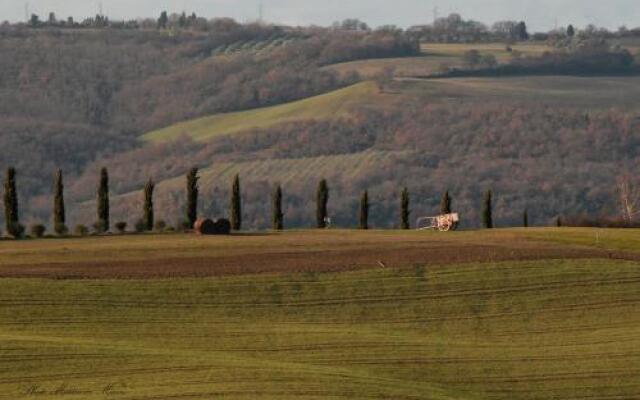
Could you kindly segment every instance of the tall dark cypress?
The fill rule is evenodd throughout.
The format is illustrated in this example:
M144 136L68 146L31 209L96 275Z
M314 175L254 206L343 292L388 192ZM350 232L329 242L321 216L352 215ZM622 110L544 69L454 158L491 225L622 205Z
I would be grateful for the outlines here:
M401 222L401 229L406 230L410 229L410 198L408 188L405 187L401 194L401 202L400 206L401 206L400 214Z
M524 228L528 228L529 226L529 215L528 210L526 207L523 214L523 226Z
M241 202L241 195L240 180L239 175L236 175L233 180L231 197L230 202L230 211L231 223L232 229L237 231L241 230L242 219Z
M196 221L197 217L198 195L199 191L198 180L199 180L198 173L198 168L195 167L191 169L187 175L187 193L186 216L186 221L189 225L189 228L193 228L194 224Z
M5 222L7 232L12 236L16 237L20 236L21 232L19 225L18 205L18 201L16 187L16 171L14 167L7 168L4 185L4 200Z
M284 218L282 208L282 188L278 185L274 190L272 197L272 230L284 230L284 224L283 222Z
M368 218L369 220L369 208L370 208L368 195L368 191L365 190L361 196L360 204L359 223L359 228L363 230L369 229Z
M106 168L102 168L100 174L100 179L98 188L97 199L97 213L99 228L99 232L107 232L110 227L110 220L109 197L109 181L108 172Z
M319 183L317 190L317 200L316 220L318 229L323 229L327 227L327 223L328 211L327 207L329 196L329 190L326 179L322 179Z
M493 220L492 199L493 201L492 191L488 190L484 195L483 201L482 216L482 224L483 228L487 229L491 229L494 227Z
M55 175L54 184L54 193L53 216L54 231L59 235L63 235L67 233L66 220L66 216L64 199L64 195L63 174L62 170L58 170Z
M442 215L451 214L452 212L452 200L449 191L445 191L442 196L441 198L440 207L440 211Z
M155 188L155 184L152 178L150 178L145 185L144 190L143 222L146 231L152 231L154 226L154 209L153 196Z

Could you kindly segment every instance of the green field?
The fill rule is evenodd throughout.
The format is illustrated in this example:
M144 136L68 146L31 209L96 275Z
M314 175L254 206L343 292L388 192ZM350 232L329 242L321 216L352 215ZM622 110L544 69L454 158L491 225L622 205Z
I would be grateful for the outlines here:
M0 278L0 398L89 399L339 399L611 399L634 398L640 393L640 269L637 262L603 258L526 260L453 263L403 262L401 255L415 250L425 261L439 250L490 248L503 256L522 248L580 250L623 249L633 254L640 249L637 231L573 229L520 229L450 234L382 231L290 232L278 235L248 235L225 238L197 238L186 235L135 236L15 242L0 242L0 276L42 265L45 275L35 278ZM363 250L368 253L384 247L390 250L385 269L374 265L342 272L288 271L220 276L126 279L121 278L51 279L45 274L72 266L90 271L105 268L101 263L108 260L114 267L135 260L158 266L170 257L208 259L212 270L228 256L255 255L255 260L289 260L297 253L311 266L319 260L317 251L325 251L330 261Z
M276 106L216 115L179 123L144 135L142 139L152 142L160 142L178 138L183 135L187 135L198 141L205 141L219 135L231 134L258 128L267 128L281 123L315 119L323 119L344 116L355 106L363 106L376 98L379 94L375 84L371 82L363 82L352 86L321 95L294 102Z
M444 65L451 67L463 67L462 55L469 50L478 50L482 56L489 54L495 56L497 61L501 63L509 62L513 54L506 50L507 45L502 43L470 44L449 44L427 43L421 45L422 55L418 57L375 59L359 60L331 65L325 68L344 74L354 71L359 73L362 77L370 78L382 72L387 68L393 68L396 77L425 76L440 72L440 67ZM529 43L512 45L512 49L525 56L537 56L550 49L547 45L540 43Z
M426 43L421 46L422 52L427 55L450 57L461 57L467 52L471 50L476 50L482 54L490 54L495 56L498 61L503 62L511 58L512 53L507 50L508 45L503 43L473 43L467 44L445 43ZM552 49L544 43L530 42L532 43L521 43L508 46L513 50L520 53L524 56L537 56Z

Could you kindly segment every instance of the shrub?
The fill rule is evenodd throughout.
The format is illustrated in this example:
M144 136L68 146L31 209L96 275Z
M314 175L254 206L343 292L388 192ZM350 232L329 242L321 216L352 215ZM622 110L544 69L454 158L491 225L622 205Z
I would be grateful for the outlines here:
M63 223L59 223L55 225L54 230L59 236L63 236L68 234L68 227Z
M182 229L184 231L193 229L193 225L187 220L185 220L181 222L180 226Z
M154 226L154 230L160 232L164 231L167 226L166 222L162 220L159 220L155 222Z
M36 238L42 238L44 235L46 231L46 227L44 225L40 224L36 224L31 226L30 231L31 235Z
M144 220L142 219L140 219L136 221L134 228L137 233L141 233L145 231L146 229L146 224Z
M78 236L84 236L88 235L89 231L89 229L84 225L80 224L75 226L74 233Z
M127 225L129 225L125 222L120 221L122 222L116 222L115 226L119 233L122 234L126 232Z
M9 234L16 239L20 239L24 237L25 229L24 225L21 224L16 222L10 225L10 229L8 231Z
M96 221L92 226L94 230L95 233L99 233L98 234L107 232L108 228L107 222L104 220L98 220L100 221Z

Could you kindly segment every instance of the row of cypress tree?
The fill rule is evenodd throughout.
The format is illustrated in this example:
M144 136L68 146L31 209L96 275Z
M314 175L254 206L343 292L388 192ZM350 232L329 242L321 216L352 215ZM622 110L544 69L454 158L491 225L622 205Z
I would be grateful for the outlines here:
M6 229L9 235L20 238L24 233L24 227L19 223L18 212L18 200L16 186L16 170L12 167L7 169L4 184L4 198ZM109 188L109 176L106 168L101 168L97 193L97 221L94 225L95 230L100 233L108 232L110 225ZM55 232L59 235L67 234L63 176L62 170L57 170L54 177L53 222ZM199 192L199 169L194 167L186 174L186 212L184 226L189 228L193 226L197 218L197 208ZM318 185L316 196L316 228L327 228L331 222L328 217L329 185L323 178ZM153 198L156 185L151 177L146 183L143 190L144 198L142 218L139 223L142 230L151 231L154 227L154 205ZM237 174L233 179L230 203L230 222L233 230L241 230L242 224L241 192L240 179ZM284 230L283 195L281 186L277 184L272 194L272 230ZM405 187L400 194L400 229L410 229L410 191ZM364 190L360 198L359 221L359 229L369 229L369 216L370 204L368 191ZM490 190L485 193L483 200L482 219L483 228L494 228L492 210L493 196ZM442 214L452 213L452 199L448 191L441 196L440 209ZM528 213L525 209L523 220L524 227L528 226Z

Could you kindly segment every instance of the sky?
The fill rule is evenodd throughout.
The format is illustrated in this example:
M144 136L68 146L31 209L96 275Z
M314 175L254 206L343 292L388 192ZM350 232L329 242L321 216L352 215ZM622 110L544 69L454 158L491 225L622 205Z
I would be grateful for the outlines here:
M329 25L333 22L347 18L358 18L374 26L391 24L403 27L432 22L435 8L439 17L454 12L461 13L463 17L479 20L488 24L500 20L525 20L532 30L549 30L557 26L565 26L571 23L577 26L595 25L614 29L624 25L630 28L640 27L640 0L423 0L0 0L0 21L23 21L27 11L46 17L51 10L60 18L72 16L76 19L96 14L101 6L104 14L113 19L133 19L139 17L157 17L163 9L172 12L196 12L199 16L212 17L231 17L241 21L258 20L260 5L262 3L264 19L269 22L297 25Z

